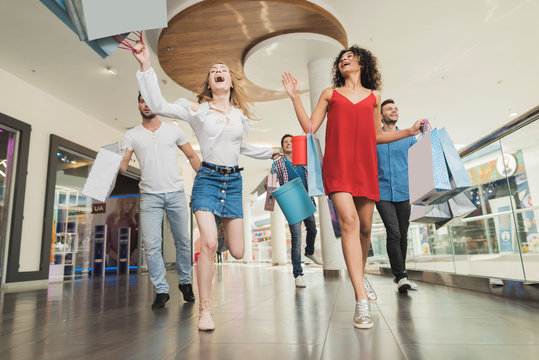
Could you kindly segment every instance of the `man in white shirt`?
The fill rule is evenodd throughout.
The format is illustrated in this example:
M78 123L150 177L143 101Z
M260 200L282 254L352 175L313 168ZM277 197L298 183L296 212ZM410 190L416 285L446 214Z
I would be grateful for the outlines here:
M176 266L179 278L179 287L185 301L194 303L195 299L191 284L191 242L188 230L188 207L183 186L183 180L178 167L178 148L185 154L194 170L198 171L200 164L200 160L183 132L178 126L162 122L149 108L139 92L138 99L138 105L142 118L142 123L126 132L122 140L122 149L126 150L120 169L122 173L126 171L133 152L137 158L141 168L140 194L140 219L141 233L144 244L150 279L154 286L156 294L152 309L163 308L170 297L168 293L169 287L165 277L166 271L162 256L162 239L161 232L163 217L165 211L169 221L176 249Z

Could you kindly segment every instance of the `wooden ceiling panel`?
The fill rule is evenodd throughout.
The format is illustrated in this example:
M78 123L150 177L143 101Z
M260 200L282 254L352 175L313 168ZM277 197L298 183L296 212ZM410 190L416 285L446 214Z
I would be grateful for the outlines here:
M245 54L254 46L262 41L278 35L300 32L322 34L333 38L341 43L343 47L347 47L347 37L343 27L334 16L319 6L303 0L272 0L266 1L232 0L208 0L198 3L180 12L169 21L168 27L161 32L158 45L158 55L161 67L176 83L192 91L197 91L203 82L210 67L217 61L222 61L242 77L241 83L253 101L266 101L284 98L286 93L262 88L245 79L243 68Z

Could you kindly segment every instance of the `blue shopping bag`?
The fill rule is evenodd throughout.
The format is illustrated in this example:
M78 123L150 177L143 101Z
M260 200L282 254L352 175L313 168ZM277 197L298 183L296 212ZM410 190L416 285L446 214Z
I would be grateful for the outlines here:
M309 196L321 196L325 195L322 174L322 166L323 156L320 145L319 140L311 133L307 133L307 167L308 177L307 182L308 192Z
M437 201L443 201L452 198L471 186L472 186L471 178L462 161L445 128L438 129L438 135L443 151L450 180L453 189L450 191Z
M438 203L440 198L452 190L443 150L438 133L437 129L431 129L425 131L420 139L408 150L409 158L408 168L409 178L409 183L410 203L417 205L425 205Z

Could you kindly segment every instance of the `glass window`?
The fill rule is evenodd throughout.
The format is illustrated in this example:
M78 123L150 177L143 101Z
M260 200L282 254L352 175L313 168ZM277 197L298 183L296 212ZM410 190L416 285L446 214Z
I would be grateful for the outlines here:
M120 175L112 194L103 204L83 195L82 190L94 160L64 147L59 147L56 158L56 176L51 249L49 273L49 280L61 280L73 278L77 275L89 274L92 270L95 254L102 254L100 260L104 265L104 271L116 272L120 265L128 265L132 271L138 264L140 256L138 249L138 216L139 212L137 180ZM95 242L93 229L97 226L103 227L101 231L96 231L96 236L103 234L104 243Z
M522 257L524 274L527 281L539 281L539 237L537 221L539 214L539 146L537 139L539 132L539 123L537 121L505 137L501 141L504 157L499 166L507 173L507 195L510 200L511 209L515 215L511 217L514 239L511 257Z
M15 180L16 170L15 165L17 152L18 132L0 124L0 279L4 278L5 267L6 263L5 258L7 252L5 250L8 243L10 229L13 193L13 185Z

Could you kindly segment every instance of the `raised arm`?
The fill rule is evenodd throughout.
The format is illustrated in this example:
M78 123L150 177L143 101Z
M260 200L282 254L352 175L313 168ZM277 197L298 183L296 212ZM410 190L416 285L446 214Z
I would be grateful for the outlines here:
M190 122L191 118L190 110L198 111L198 104L191 102L186 99L180 99L174 103L168 103L162 95L157 77L154 70L151 65L149 51L143 39L134 45L133 55L140 64L140 70L136 73L137 80L141 94L147 104L153 113L167 117L174 118Z
M272 158L274 159L280 156L280 154L269 147L263 146L257 146L249 144L242 140L240 147L240 154L241 154L257 159L268 159Z
M373 111L373 115L376 134L376 138L377 144L381 144L388 143L396 141L412 136L418 135L421 131L423 124L426 119L417 120L412 127L400 131L388 132L383 132L382 128L381 101L381 96L379 92L375 92L376 97L377 101Z
M332 90L331 88L325 89L322 93L315 109L309 118L305 110L300 97L300 83L291 73L287 72L282 75L282 82L293 103L297 118L304 132L311 132L310 125L311 123L313 132L317 131L321 125L326 115Z
M198 156L194 150L189 142L186 143L180 146L178 146L183 153L184 153L193 169L196 173L199 170L201 162Z

